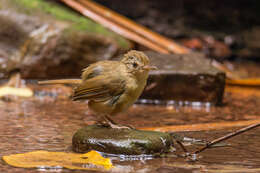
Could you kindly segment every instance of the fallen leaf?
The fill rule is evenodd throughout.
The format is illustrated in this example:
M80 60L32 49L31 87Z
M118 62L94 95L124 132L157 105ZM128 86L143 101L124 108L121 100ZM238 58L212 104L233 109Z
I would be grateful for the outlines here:
M31 89L27 88L18 88L6 86L2 87L0 89L0 97L7 96L7 95L11 95L23 97L29 97L33 96L33 91Z
M21 154L14 154L6 156L3 156L3 159L6 163L15 167L30 168L38 168L63 167L69 169L92 170L109 170L114 167L113 166L111 161L109 158L105 158L101 156L101 154L96 151L91 151L87 153L83 154L71 153L60 152L38 151L32 151L34 152L30 152Z

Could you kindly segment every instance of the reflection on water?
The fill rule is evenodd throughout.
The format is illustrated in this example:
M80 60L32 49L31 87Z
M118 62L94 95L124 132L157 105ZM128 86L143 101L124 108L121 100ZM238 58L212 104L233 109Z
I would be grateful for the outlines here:
M66 151L71 152L71 139L74 132L79 128L87 124L92 124L95 119L88 111L86 102L73 102L68 99L70 89L64 88L33 87L35 88L37 95L31 98L14 100L0 100L0 156L37 150L60 151ZM186 106L177 105L171 101L167 106L159 105L147 105L137 104L132 107L126 112L113 118L117 122L134 126L139 128L142 127L177 125L198 123L219 122L256 119L260 117L260 99L259 88L252 94L245 92L242 94L237 94L237 89L234 93L232 89L228 89L225 96L224 105L219 107L215 107L208 104L202 105L196 102L191 104L181 103ZM112 172L144 172L185 172L202 171L217 172L221 170L226 170L222 172L234 172L240 170L243 172L259 172L260 164L260 130L259 128L233 138L227 141L231 146L211 149L205 151L200 154L201 158L197 161L192 163L188 162L185 158L179 157L158 158L144 157L140 159L123 156L113 160L113 164L117 167ZM228 133L231 129L226 130L201 132L183 132L182 135L199 139L212 140ZM71 170L64 170L59 167L40 167L36 169L25 170L27 172L75 172ZM7 165L1 159L0 164L0 172L26 172L23 168L14 168ZM192 145L187 146L189 151L194 151L199 147ZM177 151L180 151L177 145Z
M105 157L111 158L112 160L123 161L132 161L137 160L141 161L150 160L154 158L153 155L148 155L144 154L140 155L124 155L112 154L102 153L102 156Z
M177 109L182 108L183 109L187 108L189 109L191 108L195 110L203 110L207 112L209 112L211 107L215 105L209 102L189 101L182 101L166 100L168 101L159 100L141 99L140 98L137 102L137 104L141 104L156 105L162 105L166 107L166 109L172 110L173 109L179 110Z
M139 99L137 102L137 103L142 104L146 104L163 105L169 105L180 106L184 106L201 107L208 107L212 106L212 103L208 102L190 101L181 101L167 100L167 101L152 99L154 100L150 99Z

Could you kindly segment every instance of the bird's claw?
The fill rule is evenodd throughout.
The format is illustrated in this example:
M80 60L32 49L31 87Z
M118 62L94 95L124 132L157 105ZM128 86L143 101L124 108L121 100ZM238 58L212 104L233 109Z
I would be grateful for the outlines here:
M106 127L114 129L135 129L131 126L127 126L113 123L109 122L105 122L107 121L103 122L98 122L98 124L104 127Z
M121 125L115 124L110 124L109 126L113 129L133 129L133 127Z

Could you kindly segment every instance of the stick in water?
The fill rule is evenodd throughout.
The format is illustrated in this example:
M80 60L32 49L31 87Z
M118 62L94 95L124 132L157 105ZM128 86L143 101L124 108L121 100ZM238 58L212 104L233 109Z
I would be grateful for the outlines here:
M234 132L228 134L224 136L214 140L207 144L205 144L207 145L198 150L193 153L196 154L197 154L209 148L213 145L228 139L235 136L250 130L255 128L259 126L260 126L260 123L256 123L258 124L254 124L238 130Z

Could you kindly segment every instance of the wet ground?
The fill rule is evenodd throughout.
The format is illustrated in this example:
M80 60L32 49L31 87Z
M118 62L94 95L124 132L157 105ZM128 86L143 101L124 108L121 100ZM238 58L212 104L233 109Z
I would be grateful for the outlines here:
M72 102L68 98L71 89L63 86L41 86L29 85L36 92L34 97L22 99L23 98L7 98L0 100L0 156L37 150L62 151L71 151L71 139L74 132L81 127L87 124L92 124L95 120L88 110L86 102ZM184 107L171 105L167 106L145 105L135 105L125 113L113 118L118 122L134 126L138 128L155 127L160 127L172 125L184 125L215 122L219 123L224 122L232 122L240 120L251 120L260 119L260 88L231 87L227 87L223 105L218 107L213 107L206 104L203 106ZM163 173L170 172L221 172L260 172L260 127L233 138L227 142L232 145L228 147L210 149L201 153L198 161L194 162L190 162L181 157L163 158L159 158L143 161L124 161L114 160L113 164L120 168L120 172L159 172ZM238 127L224 129L207 131L185 132L178 132L189 137L210 140L214 139L230 132ZM36 172L45 170L15 168L7 165L1 159L0 164L0 172ZM62 170L62 172L85 172L83 171ZM187 148L193 152L197 147L191 146ZM51 169L46 171L54 172L52 171L60 172L60 170Z

